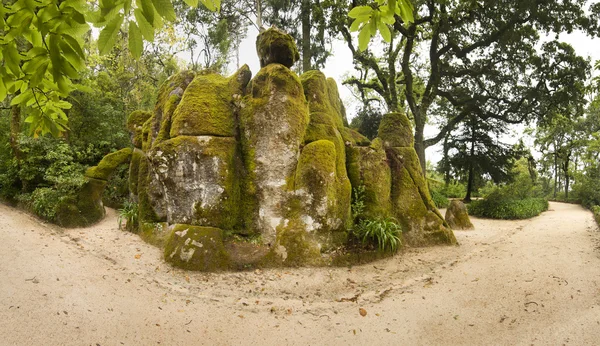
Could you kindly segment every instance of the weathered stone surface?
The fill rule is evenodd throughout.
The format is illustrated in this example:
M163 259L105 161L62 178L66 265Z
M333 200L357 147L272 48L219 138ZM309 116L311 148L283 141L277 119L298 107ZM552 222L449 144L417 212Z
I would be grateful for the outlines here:
M236 166L241 166L241 161L236 163L236 140L230 137L192 136L180 136L161 143L153 148L149 154L156 180L162 188L162 195L152 199L164 199L166 210L166 220L170 223L184 223L194 225L216 227L223 229L233 229L238 226L240 197L239 178L236 174Z
M467 209L463 202L456 200L452 200L449 206L446 211L445 220L452 229L457 230L465 230L474 229L474 227L470 220Z
M361 146L368 146L372 143L368 138L361 134L357 131L346 127L343 127L340 132L346 146L352 145Z
M142 148L142 141L143 143L142 134L143 126L146 121L152 117L152 113L144 111L139 110L132 112L129 116L127 120L127 128L131 135L131 140L133 145L137 148Z
M382 139L385 147L414 147L414 138L412 132L412 127L409 120L405 114L401 113L388 113L383 116L378 132L378 137Z
M140 160L138 171L137 196L139 216L139 220L147 222L161 222L166 221L167 214L166 209L166 203L162 187L158 182L157 174L154 170L148 157L145 154Z
M164 256L166 261L177 267L190 270L203 271L214 271L227 269L230 265L230 260L225 250L223 243L223 230L211 227L204 227L182 224L176 224L171 226L171 234L167 240L164 252Z
M257 36L256 47L259 58L261 68L274 63L283 65L289 68L300 58L298 51L293 38L288 34L276 28L270 28Z
M91 167L86 171L85 176L89 178L99 179L104 180L108 180L116 168L121 164L129 162L132 154L132 148L125 148L120 150L104 156L97 166Z
M392 185L391 171L387 161L386 153L379 138L376 138L370 147L348 147L348 175L353 187L364 186L364 198L365 208L363 217L368 219L385 218L392 215L391 194Z
M189 85L184 93L182 98L172 117L172 123L170 131L170 137L173 138L181 135L200 136L206 136L204 135L231 137L235 135L235 117L233 113L233 94L230 85L230 80L218 74L212 73L198 75Z
M386 152L392 173L392 187L391 196L394 215L400 222L403 228L404 234L409 243L416 246L434 244L452 244L457 243L454 235L435 206L431 198L426 182L420 171L420 166L416 152L411 146L403 148L388 148Z
M300 147L303 141L308 121L308 111L301 83L296 75L285 66L277 64L270 64L260 70L249 85L249 94L244 98L240 116L243 154L248 175L244 183L246 199L244 203L245 211L250 217L249 226L261 233L266 244L274 242L276 237L276 227L284 223L287 203L292 194L293 180L296 172Z
M138 189L139 171L140 162L145 156L144 152L136 148L132 153L129 171L129 188L130 196L137 202Z

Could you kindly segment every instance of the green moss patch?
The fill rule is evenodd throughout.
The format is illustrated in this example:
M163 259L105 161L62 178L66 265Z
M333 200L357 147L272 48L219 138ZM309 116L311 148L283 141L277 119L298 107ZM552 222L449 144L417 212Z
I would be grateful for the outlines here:
M132 154L132 148L125 148L115 152L107 155L100 161L98 165L90 168L86 171L85 176L89 178L108 180L116 168L121 164L129 162Z
M127 119L127 128L131 134L131 140L133 145L137 148L141 148L143 140L142 135L143 126L146 121L152 116L152 113L145 111L138 110L131 113Z
M231 89L229 80L218 74L204 74L196 77L187 88L179 105L173 115L170 133L171 138L182 135L189 135L198 136L202 135L221 136L234 136L235 132L235 118L233 112L233 94Z
M173 265L173 266L189 270L202 271L215 271L228 269L231 263L223 244L223 230L216 228L195 226L183 224L177 224L172 226L172 231L166 243L164 253L165 260Z
M281 64L289 68L300 58L295 42L292 36L276 28L271 27L257 36L256 47L260 62L260 66L263 67L274 63Z
M106 180L88 178L86 182L82 187L76 197L63 200L57 209L56 218L57 224L63 227L85 227L93 224L101 220L105 215L105 211L102 202L102 194L107 183Z
M402 113L389 113L384 115L380 123L380 126L378 132L378 137L382 139L386 147L414 147L414 137L412 133L412 127L408 118Z

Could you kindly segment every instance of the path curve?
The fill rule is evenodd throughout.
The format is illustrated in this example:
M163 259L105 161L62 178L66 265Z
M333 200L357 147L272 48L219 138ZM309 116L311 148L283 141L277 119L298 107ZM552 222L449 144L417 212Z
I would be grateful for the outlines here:
M597 344L600 339L600 235L590 212L576 205L551 203L549 211L536 218L520 221L472 220L477 230L455 232L461 245L405 250L401 255L371 264L346 268L310 268L261 270L238 273L202 274L174 269L162 262L159 250L142 242L137 236L117 230L115 211L109 210L105 220L91 228L65 230L44 223L20 211L0 204L0 345L259 345L314 344L451 345L496 344L515 345Z

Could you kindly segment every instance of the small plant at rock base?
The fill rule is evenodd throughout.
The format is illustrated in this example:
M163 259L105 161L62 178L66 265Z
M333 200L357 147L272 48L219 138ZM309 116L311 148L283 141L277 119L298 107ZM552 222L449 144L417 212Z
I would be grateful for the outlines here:
M354 188L353 187L352 195L351 212L354 221L363 214L365 208L365 204L364 200L365 196L365 185L360 185Z
M386 252L384 251L396 252L402 244L401 236L402 230L395 219L389 218L371 219L360 220L353 231L354 236L361 241L364 245L370 244L377 247L379 251Z
M119 209L119 215L118 219L119 229L123 229L132 232L138 229L138 204L134 202L126 201L123 204L123 208ZM125 227L123 228L123 222L125 222Z

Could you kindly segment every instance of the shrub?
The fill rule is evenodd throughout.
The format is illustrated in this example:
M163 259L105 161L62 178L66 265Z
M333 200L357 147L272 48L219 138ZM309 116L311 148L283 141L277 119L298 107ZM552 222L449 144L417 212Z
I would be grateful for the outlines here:
M498 194L492 194L485 199L471 202L468 206L469 214L475 216L496 219L525 219L533 217L548 209L548 201L543 198L527 198L523 199L507 198L503 198Z
M129 186L128 182L129 174L129 163L118 165L108 182L104 190L102 199L105 206L112 208L119 209L123 207L129 196Z
M450 202L448 198L439 192L435 190L432 190L431 193L432 200L433 200L437 208L446 208L449 206Z
M139 225L138 222L138 204L134 202L125 201L122 208L119 211L119 215L118 219L119 229L123 229L132 232L137 231ZM125 227L123 228L123 221L125 221Z
M362 220L356 225L353 231L353 235L365 245L375 246L379 251L386 252L384 251L396 252L402 244L401 237L402 229L395 220L391 218L385 218L387 219Z
M365 208L365 204L364 200L365 196L365 185L360 185L357 187L353 188L352 194L351 211L354 222L363 214Z
M43 187L41 188L37 188L31 195L31 206L35 214L44 219L51 221L55 221L58 208L60 204L62 192L51 188Z
M448 185L445 185L438 189L438 192L444 196L448 198L464 198L466 194L466 189L465 185L455 181L451 181Z

